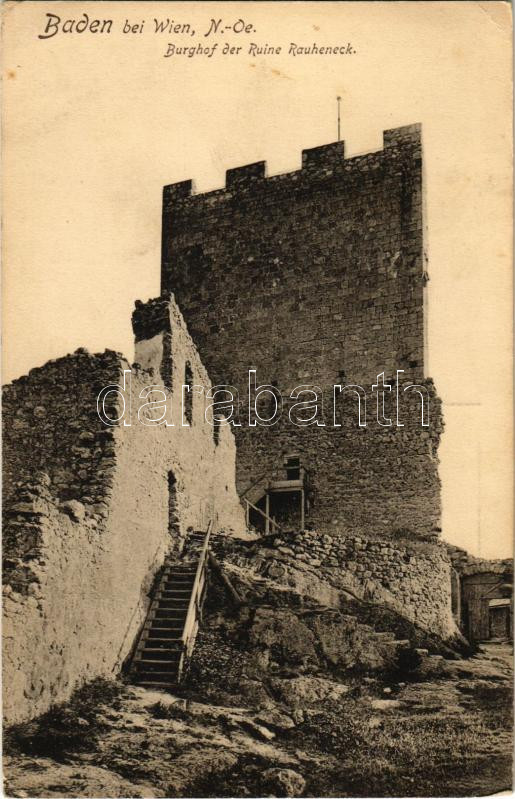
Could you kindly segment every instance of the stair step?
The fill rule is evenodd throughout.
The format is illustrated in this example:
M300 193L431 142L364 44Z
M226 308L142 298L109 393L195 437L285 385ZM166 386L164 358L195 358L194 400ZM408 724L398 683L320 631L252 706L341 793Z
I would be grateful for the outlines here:
M158 619L157 621L165 622L162 626L149 621L146 629L148 633L158 635L166 633L176 632L178 631L182 633L185 624L181 621L173 619L168 620L166 619ZM170 637L167 634L163 637Z
M156 640L162 641L167 643L171 650L176 648L176 644L182 641L182 634L177 631L174 631L174 636L160 636L159 631L151 635L145 639L145 644L147 648L153 646L152 642Z
M174 568L167 569L164 573L165 575L175 577L187 579L193 579L195 576L198 564L192 563L186 566L182 569Z
M182 642L182 638L179 634L177 637L168 637L148 636L146 639L146 645L149 641L153 644L158 642L162 642L163 644L174 643L178 644ZM149 649L148 645L144 648Z
M198 563L198 557L193 560L188 561L187 566L183 571L171 570L166 573L167 578L169 576L176 578L189 579L194 579L195 575L197 571Z
M146 680L148 679L137 679L137 684L144 686L150 686L153 688L158 688L169 689L178 687L176 681L169 682Z
M182 594L176 594L175 592L172 594L159 594L156 598L156 603L158 607L163 608L169 607L174 608L178 608L178 603L182 602L188 604L184 604L184 610L188 607L191 595L191 591L187 591L186 593ZM175 604L171 605L162 604L165 602L172 602Z
M176 681L177 667L173 671L161 670L143 669L139 670L139 677L145 679L152 680L156 680L162 682L175 683Z
M191 595L191 590L181 595L176 593L165 595L161 594L156 597L156 602L159 607L171 607L176 608L178 603L186 603L184 608L187 608ZM162 603L168 603L173 602L174 604L170 606Z
M149 627L147 631L149 635L155 635L159 636L161 635L165 638L171 638L167 633L174 634L181 634L184 628L184 624L171 624L167 627Z
M196 571L189 562L185 559L180 563L178 562L174 564L170 564L167 568L176 573L193 573Z
M156 663L165 664L176 663L182 651L182 647L175 651L166 648L161 650L153 648L151 649L145 648L136 659L143 667L148 663Z
M163 577L169 580L174 579L185 581L190 581L194 580L196 573L196 569L191 569L186 572L181 572L169 571L164 573Z
M180 602L189 602L191 595L191 590L183 593L175 592L176 591L165 594L160 592L155 598L160 606L162 602L169 602L171 601L175 603Z
M142 660L144 661L143 666L147 663L175 663L180 659L183 650L181 645L173 648L158 649L156 654L166 655L167 659L164 662L162 658L154 658L156 650L152 648L148 649L146 647L136 654L136 659L140 664ZM143 657L143 655L147 655L148 653L149 657Z
M193 587L194 581L194 577L185 579L178 579L175 577L169 577L171 578L165 576L160 582L158 588L161 591L164 587L168 590L173 587L176 587L182 590L186 590Z
M179 618L172 617L170 618L159 618L148 621L146 629L149 631L154 630L158 632L166 630L174 631L178 630L182 631L184 627L185 617Z
M158 590L161 592L180 591L191 593L193 586L193 582L183 583L178 583L173 581L168 583L163 583L160 585Z
M181 607L176 606L174 607L160 607L158 603L149 613L154 613L159 610L161 613L166 612L170 619L175 619L176 624L184 621L186 617L188 608L187 606ZM153 617L149 615L149 619Z
M168 642L167 646L158 647L154 646L154 642L150 642L150 645L147 644L142 651L141 655L154 655L152 654L160 655L165 653L171 657L169 658L174 658L182 652L181 639Z
M174 629L183 629L186 616L178 617L171 614L167 617L163 617L151 618L147 620L146 625L147 630L153 629L157 630Z

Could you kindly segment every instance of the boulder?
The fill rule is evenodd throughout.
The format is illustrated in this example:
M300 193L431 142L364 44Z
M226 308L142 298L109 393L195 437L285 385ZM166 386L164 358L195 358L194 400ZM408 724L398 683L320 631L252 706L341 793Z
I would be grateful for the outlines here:
M359 628L356 619L341 614L335 611L329 611L318 615L312 619L310 626L321 648L323 654L331 666L344 670L351 668L375 669L380 668L384 665L385 659L380 647L374 637L372 630L368 631Z
M70 500L62 503L61 507L62 511L69 515L72 520L78 522L83 520L85 516L85 509L84 505L80 502L76 500Z
M309 676L304 675L290 679L275 679L272 683L272 688L289 707L296 709L301 709L306 705L328 700L338 701L350 691L349 687L343 684L319 677Z
M286 731L295 727L295 723L291 717L279 711L278 709L274 708L260 713L255 719L257 722L279 732Z
M249 643L256 648L269 650L271 657L282 665L301 664L307 664L318 665L318 660L315 647L315 637L313 633L301 619L293 612L287 609L267 608L257 608L249 636Z
M274 796L281 797L300 797L305 787L305 780L301 774L291 769L273 768L265 770L262 776L264 785L268 790L272 791Z
M248 679L242 675L238 688L238 693L244 698L247 703L256 708L261 709L269 709L273 707L275 703L261 682L257 680Z

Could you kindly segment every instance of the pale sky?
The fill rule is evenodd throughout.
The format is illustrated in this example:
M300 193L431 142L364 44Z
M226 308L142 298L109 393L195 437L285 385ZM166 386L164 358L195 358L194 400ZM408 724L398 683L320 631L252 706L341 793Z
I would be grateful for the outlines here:
M111 348L133 357L130 317L134 301L158 295L160 288L161 193L164 184L192 178L198 192L222 187L226 168L266 159L269 175L300 168L301 150L336 140L336 95L342 96L342 132L348 157L381 148L382 130L421 121L423 129L430 282L428 296L429 355L426 370L444 401L446 428L440 451L443 486L443 534L446 539L485 557L506 557L512 550L511 267L511 29L509 5L500 2L290 3L94 3L4 3L4 248L3 383L82 345L95 352ZM111 33L60 33L42 40L48 12L65 19L112 19ZM290 56L290 44L313 45L353 45L354 55ZM220 43L214 55L164 57L169 44L209 47ZM229 27L241 17L251 31L204 36L213 17ZM154 33L154 19L190 23L190 35ZM280 55L249 55L250 43L283 48ZM142 33L122 33L125 23L144 24ZM224 41L241 53L222 55Z

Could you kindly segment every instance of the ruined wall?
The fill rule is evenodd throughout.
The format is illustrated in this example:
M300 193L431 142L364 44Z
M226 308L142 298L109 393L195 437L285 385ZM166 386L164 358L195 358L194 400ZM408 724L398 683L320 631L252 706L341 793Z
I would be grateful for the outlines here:
M476 557L465 550L452 544L444 542L453 567L460 576L465 576L483 573L492 573L506 575L507 579L513 581L513 569L514 565L512 559L488 559Z
M317 385L330 401L334 384L359 384L369 391L381 371L391 380L401 368L407 381L421 381L424 376L424 289L426 278L423 246L421 130L419 125L385 131L383 150L345 160L343 142L303 151L301 170L268 178L264 161L227 171L226 188L195 196L190 180L164 187L162 288L173 290L204 362L216 382L237 386L245 410L248 369L257 368L258 383L274 384L284 399L299 384ZM421 535L439 531L440 505L436 450L441 429L440 406L430 385L433 399L429 431L414 426L387 430L371 420L366 431L312 427L300 429L290 423L285 412L282 421L270 429L249 427L244 418L237 430L237 484L241 493L264 471L271 476L283 452L301 452L317 496L307 512L307 523L368 533L378 528L375 519L381 517L385 531L404 525Z
M115 352L92 356L83 351L49 363L7 386L4 392L4 650L4 712L7 723L43 712L52 702L67 698L76 685L86 679L116 673L132 646L148 606L148 590L166 552L173 548L189 526L203 530L211 518L216 530L240 530L244 524L243 514L234 486L235 452L231 430L221 427L215 440L212 427L201 421L203 405L193 402L193 424L188 427L143 426L137 419L140 392L149 385L161 383L159 371L180 374L186 359L207 387L210 383L173 301L167 302L165 361L148 368L133 367ZM97 413L96 400L101 389L109 385L123 386L123 370L131 370L131 425L104 426ZM114 419L122 415L123 402L121 393L111 393L106 401L107 415ZM173 519L169 514L169 471L175 476ZM175 411L179 409L180 385L170 385L170 399ZM153 409L141 412L148 422ZM157 379L151 370L158 365Z
M492 634L489 601L496 599L505 599L507 604L506 611L506 634L513 638L513 559L486 559L473 556L465 550L452 544L446 543L446 548L452 564L455 577L453 584L453 600L455 607L455 618L465 636L471 641L486 640L491 637L495 637L495 630Z

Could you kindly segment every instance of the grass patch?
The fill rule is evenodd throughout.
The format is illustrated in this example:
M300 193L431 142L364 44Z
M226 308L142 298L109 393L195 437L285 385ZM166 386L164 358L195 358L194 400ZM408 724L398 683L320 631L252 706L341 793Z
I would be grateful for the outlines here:
M98 678L75 690L69 701L54 705L44 714L33 720L14 725L5 732L5 752L20 753L32 756L50 757L59 762L64 762L74 753L94 750L100 733L105 727L100 718L105 707L117 709L124 690L123 684Z
M507 788L511 785L511 749L505 737L511 726L500 719L497 729L485 718L481 709L475 708L462 716L445 716L445 707L438 716L400 712L373 714L358 698L343 701L339 706L330 703L309 714L305 721L290 736L292 745L320 753L321 761L306 776L308 795L336 797L445 796L483 795ZM333 764L321 769L320 764L328 754ZM500 704L506 699L499 696Z

